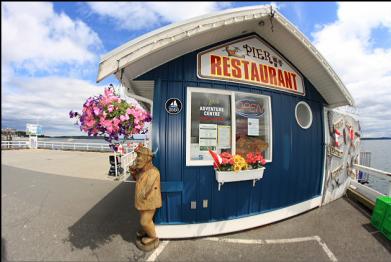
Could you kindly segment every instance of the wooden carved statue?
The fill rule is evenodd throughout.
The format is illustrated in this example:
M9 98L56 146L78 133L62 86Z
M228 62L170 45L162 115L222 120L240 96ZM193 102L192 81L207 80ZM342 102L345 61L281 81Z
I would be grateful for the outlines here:
M150 251L159 246L159 240L156 235L153 219L156 209L162 207L162 202L160 186L160 171L153 165L152 161L153 155L150 149L140 146L135 149L137 156L135 165L131 167L131 174L136 181L135 190L135 207L140 213L140 222L141 228L137 233L136 247L144 251Z

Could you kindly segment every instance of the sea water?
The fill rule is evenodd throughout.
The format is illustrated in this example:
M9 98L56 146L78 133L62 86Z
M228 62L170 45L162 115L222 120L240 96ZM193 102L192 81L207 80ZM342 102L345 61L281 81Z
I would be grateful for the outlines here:
M361 152L371 152L371 167L391 173L391 140L361 140ZM369 182L368 186L382 193L387 195L389 191L389 183L386 179L378 178L373 176L369 176L368 182Z

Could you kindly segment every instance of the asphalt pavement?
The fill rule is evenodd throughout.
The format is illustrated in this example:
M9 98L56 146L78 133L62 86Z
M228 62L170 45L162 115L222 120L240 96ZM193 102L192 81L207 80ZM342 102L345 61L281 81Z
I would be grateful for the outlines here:
M370 214L349 200L340 199L321 208L315 209L298 216L273 224L245 231L213 237L176 240L163 240L158 251L145 253L137 249L134 243L139 217L133 206L133 184L114 181L56 175L8 166L2 164L2 258L6 261L141 261L149 260L164 261L382 261L391 261L391 243L370 225Z

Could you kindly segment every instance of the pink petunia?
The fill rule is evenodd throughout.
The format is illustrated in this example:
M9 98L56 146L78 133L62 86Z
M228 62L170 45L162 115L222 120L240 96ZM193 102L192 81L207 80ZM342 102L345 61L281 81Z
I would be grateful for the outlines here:
M125 121L129 120L129 117L126 113L125 115L121 115L120 118L121 121Z
M118 127L118 126L121 122L121 120L117 118L114 118L113 121L113 126Z
M101 111L98 107L94 107L93 110L94 113L97 117L99 115Z

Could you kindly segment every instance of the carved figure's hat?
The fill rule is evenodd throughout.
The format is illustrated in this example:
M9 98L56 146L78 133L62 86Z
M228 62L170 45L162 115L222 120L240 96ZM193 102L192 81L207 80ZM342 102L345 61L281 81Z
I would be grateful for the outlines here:
M145 147L140 143L135 150L136 153L139 154L151 156L153 156L153 154L151 150L149 148Z

